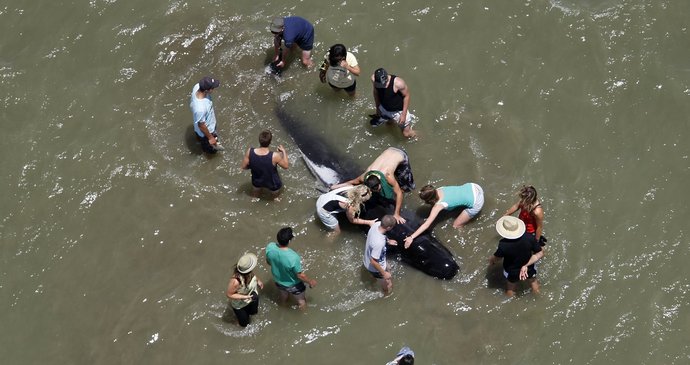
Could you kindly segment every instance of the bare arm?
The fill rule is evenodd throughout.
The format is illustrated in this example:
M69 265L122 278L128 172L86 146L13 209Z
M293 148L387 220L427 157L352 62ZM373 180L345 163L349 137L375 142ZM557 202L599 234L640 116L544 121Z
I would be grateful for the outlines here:
M375 86L373 86L373 94L374 99L375 103L375 112L378 116L379 114L379 109L380 103L379 96L377 90ZM372 85L374 85L374 77L373 73L371 77L372 83Z
M248 169L249 167L249 161L250 149L252 148L249 148L245 154L241 166L242 169Z
M403 97L403 108L401 112L400 119L400 124L404 124L407 116L410 99L410 93L408 88L405 82L400 77L395 77L395 86Z
M227 297L232 300L245 300L252 299L252 295L246 295L237 293L238 290L240 285L239 281L235 278L234 277L230 280L226 294ZM261 283L261 287L263 286Z
M543 210L540 205L533 210L533 211L535 218L535 225L536 223L535 232L535 236L538 243L542 235L542 232L544 216Z
M501 260L501 258L494 255L493 255L489 257L489 265L493 265L499 261Z
M516 203L507 210L506 211L504 214L505 215L510 215L517 211L519 208L519 203L520 202Z
M363 180L364 174L363 174L359 176L358 177L348 181L332 185L330 188L332 190L348 185L359 185L363 183L364 179Z
M354 224L362 224L370 226L376 222L376 220L366 220L356 217L355 216L354 211L354 207L350 206L349 205L346 209L346 216L349 221Z
M297 277L302 281L308 284L310 288L314 288L317 284L317 283L315 280L308 278L304 272L299 272L301 273L297 273Z
M198 124L199 128L209 141L210 145L216 145L217 142L215 137L209 131L207 127L205 122L201 121Z
M273 163L285 169L289 168L289 163L287 151L285 149L281 144L277 149L279 153L274 153L273 156Z
M393 188L396 198L394 217L398 223L405 223L406 220L400 216L400 213L402 205L403 197L403 193L397 181L390 173L387 173L385 177L388 182Z
M404 248L408 248L416 237L417 237L422 233L427 230L434 221L439 213L444 207L440 204L434 204L430 212L429 216L423 224L412 234L405 239L405 243Z
M385 271L381 265L373 258L370 258L370 261L372 265L381 275L384 279L390 279L391 275L389 272Z
M342 67L343 67L351 73L355 75L355 76L359 76L360 74L360 69L358 65L353 67L348 64L346 60L341 60L340 65Z
M521 267L519 278L520 280L524 280L527 279L528 275L527 270L528 272L528 266L529 266L535 263L544 256L544 251L542 250L532 255L527 263Z

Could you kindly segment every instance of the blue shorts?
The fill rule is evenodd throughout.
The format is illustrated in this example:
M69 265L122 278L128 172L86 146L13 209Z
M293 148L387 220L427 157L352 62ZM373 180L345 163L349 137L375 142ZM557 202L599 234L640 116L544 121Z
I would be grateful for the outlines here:
M291 287L286 287L281 285L277 283L276 284L279 290L282 290L287 292L293 295L299 295L306 291L306 288L305 283L301 282Z

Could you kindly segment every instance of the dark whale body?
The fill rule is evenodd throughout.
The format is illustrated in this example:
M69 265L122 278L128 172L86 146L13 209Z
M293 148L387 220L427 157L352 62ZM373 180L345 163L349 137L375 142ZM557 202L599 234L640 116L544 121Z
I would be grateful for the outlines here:
M311 172L322 183L324 188L336 183L354 178L359 175L361 168L343 156L339 156L326 142L304 124L278 106L276 114L285 130L290 134L301 152L304 160ZM400 214L406 219L406 223L397 225L386 235L391 239L395 240L400 244L396 246L388 245L388 253L399 254L403 261L427 274L440 279L451 279L457 274L459 267L450 251L427 231L416 238L408 249L403 249L403 242L405 238L413 233L421 224L421 219L408 210L403 209ZM387 214L392 214L394 210L394 203L374 195L366 204L360 215L364 219L379 219Z

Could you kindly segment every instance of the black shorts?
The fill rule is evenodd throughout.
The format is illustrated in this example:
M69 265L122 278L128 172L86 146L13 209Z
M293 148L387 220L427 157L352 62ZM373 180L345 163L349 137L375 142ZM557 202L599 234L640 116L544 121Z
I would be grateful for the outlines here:
M286 287L276 283L276 286L281 290L283 290L293 295L297 295L302 294L305 290L306 292L306 288L305 283L301 282L291 287Z
M214 154L217 152L216 148L210 144L209 140L206 136L200 137L198 135L199 141L200 139L202 149L205 153ZM215 132L211 134L217 138L217 134Z

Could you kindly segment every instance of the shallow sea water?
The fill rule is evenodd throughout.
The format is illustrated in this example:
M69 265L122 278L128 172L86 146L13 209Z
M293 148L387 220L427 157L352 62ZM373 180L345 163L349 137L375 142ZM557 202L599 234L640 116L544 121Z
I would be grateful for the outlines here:
M689 362L688 207L690 86L687 1L595 1L363 2L137 1L111 0L32 2L8 0L0 6L0 101L5 133L0 140L0 242L0 356L6 364L217 363L386 363L404 344L413 348L420 364L611 364L684 364ZM390 257L395 286L393 296L383 299L360 265L364 236L353 227L331 240L314 214L315 184L290 137L274 115L278 107L299 118L337 151L365 168L386 146L399 146L409 151L417 185L480 183L487 197L482 213L462 231L453 230L450 215L436 224L434 234L452 250L462 268L454 280L438 281ZM287 224L298 233L292 245L319 286L308 291L309 307L305 313L278 306L268 266L261 260L256 273L266 282L259 313L247 330L221 320L226 304L224 293L233 263L247 250L262 255L265 245ZM542 293L538 297L525 290L512 300L504 298L496 270L486 268L498 240L493 225L525 183L537 186L546 214L547 255L539 265ZM318 82L318 71L303 69L294 58L280 79L263 73L272 51L269 20L279 14L301 15L316 24L315 61L319 62L330 45L341 41L358 57L362 71L354 101ZM369 76L379 66L403 77L411 90L411 110L419 117L417 141L406 141L395 128L367 126L373 106ZM238 168L244 153L265 127L274 131L274 144L283 144L289 152L291 168L281 172L286 188L280 202L250 199L249 173ZM194 82L209 73L223 81L213 98L224 152L210 159L200 154L192 134L188 98ZM405 197L405 206L426 216L427 210L413 192Z

